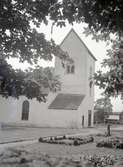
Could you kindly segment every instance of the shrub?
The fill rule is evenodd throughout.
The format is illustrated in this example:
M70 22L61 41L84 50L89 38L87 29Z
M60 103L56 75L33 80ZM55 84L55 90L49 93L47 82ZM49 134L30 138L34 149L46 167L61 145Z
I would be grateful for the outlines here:
M98 142L97 142L96 146L99 147L103 147L112 148L116 148L123 149L123 142L122 138L114 137L116 138L110 138L102 140Z
M110 155L102 156L97 155L94 155L90 156L85 156L84 159L85 160L91 164L93 165L91 166L98 167L102 167L113 166L115 164L116 158L116 157Z
M38 141L41 142L43 142L43 138L41 136Z
M75 139L73 143L74 146L76 146L80 145L79 141L76 139Z
M64 134L63 139L66 139L66 136Z
M24 158L21 158L20 163L21 164L26 163L28 161Z

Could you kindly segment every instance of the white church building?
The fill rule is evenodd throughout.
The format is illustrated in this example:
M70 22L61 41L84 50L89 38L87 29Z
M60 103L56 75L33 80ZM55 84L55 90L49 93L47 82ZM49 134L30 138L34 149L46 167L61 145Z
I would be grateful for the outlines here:
M0 123L12 123L26 125L33 125L43 127L54 127L77 128L88 127L93 126L94 104L94 86L91 77L93 76L95 69L95 63L96 59L75 31L72 28L60 45L61 49L67 52L72 59L73 59L73 63L66 63L63 69L63 65L58 57L55 58L55 75L59 75L61 83L62 83L61 90L55 93L51 92L48 95L46 103L40 103L34 99L29 101L26 97L21 97L17 100L11 97L7 99L0 97Z

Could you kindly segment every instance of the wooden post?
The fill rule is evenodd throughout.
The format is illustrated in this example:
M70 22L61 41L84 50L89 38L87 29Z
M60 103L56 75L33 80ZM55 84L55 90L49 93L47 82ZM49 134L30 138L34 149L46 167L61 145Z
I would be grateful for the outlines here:
M110 124L108 124L107 127L107 136L111 136Z

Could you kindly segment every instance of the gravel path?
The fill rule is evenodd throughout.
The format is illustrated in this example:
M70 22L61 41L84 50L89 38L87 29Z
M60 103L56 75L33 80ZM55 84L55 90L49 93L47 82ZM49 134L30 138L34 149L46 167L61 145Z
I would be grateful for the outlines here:
M75 129L59 128L28 128L22 127L18 129L16 128L10 128L2 130L0 130L0 143L9 142L16 141L14 140L29 139L38 139L40 137L52 136L68 134L76 134L81 133L83 135L87 135L93 133L98 133L101 131L95 128L91 128Z

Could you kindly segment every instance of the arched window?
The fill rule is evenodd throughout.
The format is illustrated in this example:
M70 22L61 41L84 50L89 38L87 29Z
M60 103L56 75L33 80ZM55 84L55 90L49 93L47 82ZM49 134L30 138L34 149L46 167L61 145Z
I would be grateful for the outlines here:
M22 120L28 120L29 118L29 102L26 100L25 100L22 105Z

